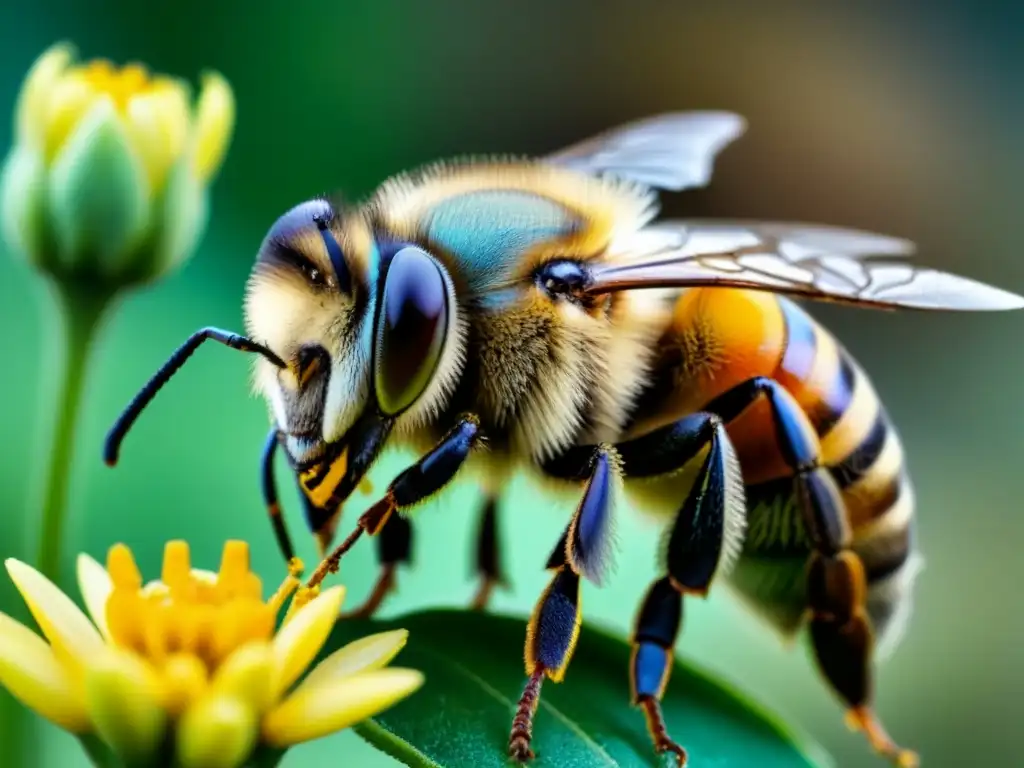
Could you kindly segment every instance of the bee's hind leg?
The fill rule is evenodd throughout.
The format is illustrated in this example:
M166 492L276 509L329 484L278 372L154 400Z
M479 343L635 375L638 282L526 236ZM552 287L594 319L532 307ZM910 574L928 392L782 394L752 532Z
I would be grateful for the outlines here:
M776 381L756 376L717 397L708 407L729 421L760 396L767 399L772 411L777 443L782 455L793 474L794 492L812 548L807 576L807 606L811 615L810 632L818 666L833 689L848 707L847 719L852 726L864 732L874 749L901 768L913 768L919 764L916 753L900 747L890 738L872 710L872 664L874 653L873 631L867 611L867 584L864 564L851 548L852 536L844 502L832 473L821 464L820 441L807 416L790 394Z
M603 446L578 449L566 462L573 469L561 476L586 481L584 493L575 513L549 558L546 567L554 572L553 578L536 605L528 623L524 655L527 680L513 720L508 746L509 756L523 763L534 756L532 748L533 721L540 699L541 687L545 677L556 683L562 680L574 652L580 629L579 589L581 576L600 585L609 557L612 500L619 475L619 460L613 447ZM589 455L581 461L582 452Z
M664 548L664 573L649 588L638 613L632 639L630 679L633 704L641 709L656 753L672 757L679 768L687 764L687 751L669 735L661 708L674 660L674 649L682 622L684 595L705 597L721 567L740 547L745 515L745 496L738 462L721 418L711 413L697 413L649 434L618 446L626 478L671 476L682 471L692 461L704 454L691 486L674 519Z
M507 580L501 570L501 545L498 522L498 499L496 495L488 493L486 497L480 517L479 526L476 539L475 564L478 586L470 605L471 610L482 611L486 609L496 587L507 584Z

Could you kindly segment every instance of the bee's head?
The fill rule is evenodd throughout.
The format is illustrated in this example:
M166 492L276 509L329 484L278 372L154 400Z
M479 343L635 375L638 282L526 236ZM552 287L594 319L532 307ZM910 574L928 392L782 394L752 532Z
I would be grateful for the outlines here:
M362 211L341 211L320 198L293 207L275 222L264 239L249 282L245 308L247 330L288 364L281 369L264 360L257 361L256 387L267 399L279 428L287 434L289 451L299 462L315 458L327 443L342 441L362 416L395 423L399 427L418 422L437 410L453 384L461 363L462 349L453 285L447 271L431 255L417 246L376 240Z
M263 240L246 290L245 317L248 334L260 340L288 364L280 369L262 359L257 361L255 387L267 399L279 428L288 436L289 450L297 459L313 455L352 424L366 400L370 359L364 337L368 336L367 310L372 289L370 264L375 261L374 246L368 231L358 216L344 214L325 199L314 199L295 206L276 220Z

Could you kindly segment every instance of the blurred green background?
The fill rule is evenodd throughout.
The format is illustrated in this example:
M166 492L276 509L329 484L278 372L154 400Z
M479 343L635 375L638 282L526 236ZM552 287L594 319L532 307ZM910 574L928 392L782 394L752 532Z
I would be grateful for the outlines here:
M103 467L99 445L118 411L172 349L202 324L240 329L243 286L256 246L277 214L297 201L329 190L359 197L392 172L439 157L476 152L542 153L629 119L667 110L716 107L741 112L751 121L748 135L721 155L711 188L666 198L667 214L808 220L867 228L914 239L928 263L1024 292L1024 234L1020 211L1024 124L1020 9L1010 4L858 4L526 2L251 3L231 0L160 3L39 0L0 8L0 107L11 108L21 77L35 56L59 38L75 41L83 57L142 60L157 70L193 78L207 66L223 71L237 91L237 135L213 194L213 219L198 255L185 269L155 287L129 296L108 319L90 372L73 481L63 583L72 588L74 552L85 550L100 558L116 540L131 544L148 573L155 575L163 541L188 538L199 563L214 565L226 537L250 540L258 568L274 579L281 564L258 495L257 462L267 423L263 405L248 394L248 360L222 349L204 349L164 393L127 441L118 470ZM878 679L878 707L896 739L921 751L925 766L1019 764L1019 706L1024 677L1019 585L1024 579L1019 437L1024 415L1018 404L1024 315L903 315L814 307L870 372L903 434L918 492L921 546L927 559L910 634ZM0 556L34 551L40 456L48 448L57 359L49 296L23 263L5 254L0 261L0 343L6 372L0 380ZM787 651L721 589L709 603L689 606L681 654L730 678L823 742L843 766L881 765L842 724L840 707L817 678L803 646ZM419 512L415 570L404 573L388 615L425 605L462 605L472 592L468 564L476 494L461 489ZM494 602L497 609L526 612L546 582L542 564L565 519L528 487L518 485L504 502L503 527L516 584ZM654 569L655 531L623 523L617 578L585 596L587 619L624 630ZM284 765L396 765L347 733L292 751ZM70 738L36 722L30 766L84 765ZM374 574L372 548L361 545L344 563L352 602L366 593ZM292 531L303 534L298 502L281 466ZM397 468L391 459L372 474L379 488ZM9 610L15 598L3 578L0 601ZM300 534L305 557L313 557L312 542ZM368 501L356 495L348 520Z

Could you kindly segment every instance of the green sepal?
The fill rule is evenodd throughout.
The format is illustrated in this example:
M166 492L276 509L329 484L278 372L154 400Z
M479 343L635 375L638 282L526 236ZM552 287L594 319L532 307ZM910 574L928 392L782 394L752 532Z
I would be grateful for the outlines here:
M50 172L49 196L57 245L58 268L68 273L109 278L123 270L125 259L133 254L148 225L150 212L148 183L141 164L134 154L112 103L103 99L80 122L56 157Z
M170 170L164 188L153 203L150 229L145 240L138 248L129 273L132 281L147 282L172 272L192 255L207 225L208 215L207 192L194 174L191 155L187 153L181 156Z
M54 238L49 217L49 206L47 196L47 172L42 152L26 145L17 145L8 153L0 178L0 214L4 237L12 249L17 251L32 264L47 270L52 269L52 256L54 252Z

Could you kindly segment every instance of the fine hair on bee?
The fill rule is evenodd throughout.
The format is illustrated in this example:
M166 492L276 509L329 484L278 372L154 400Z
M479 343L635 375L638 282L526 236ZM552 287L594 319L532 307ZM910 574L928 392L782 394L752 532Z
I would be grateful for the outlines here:
M670 732L661 707L687 602L706 597L724 582L784 637L808 632L819 673L876 751L899 766L917 765L917 755L891 740L873 709L875 668L881 646L894 647L907 624L921 558L916 544L914 495L899 435L868 375L843 346L799 302L830 302L871 309L978 311L1021 309L1024 298L908 260L914 245L903 239L825 225L747 220L658 220L659 193L707 186L717 154L746 131L745 120L729 112L669 113L619 127L542 158L480 157L433 163L386 180L364 201L344 204L320 196L292 207L270 227L255 259L245 296L245 336L208 328L192 336L143 389L108 435L105 456L112 465L127 431L156 392L206 338L253 353L253 386L266 402L270 423L260 465L264 501L284 558L295 557L274 481L275 456L283 453L297 485L307 523L325 560L308 582L315 586L363 536L376 540L378 580L356 615L370 616L382 606L413 550L411 511L458 481L476 483L482 492L473 559L479 581L471 606L482 610L507 578L500 537L504 488L515 471L536 478L569 515L561 536L540 552L552 577L529 619L524 653L526 684L513 720L507 751L520 762L531 759L534 720L544 681L562 681L581 629L580 589L600 587L612 565L622 500L659 520L665 534L656 556L660 569L636 610L629 675L632 702L645 716L654 750L684 766L687 752ZM419 458L399 472L340 543L335 542L343 505L385 451L409 449Z

